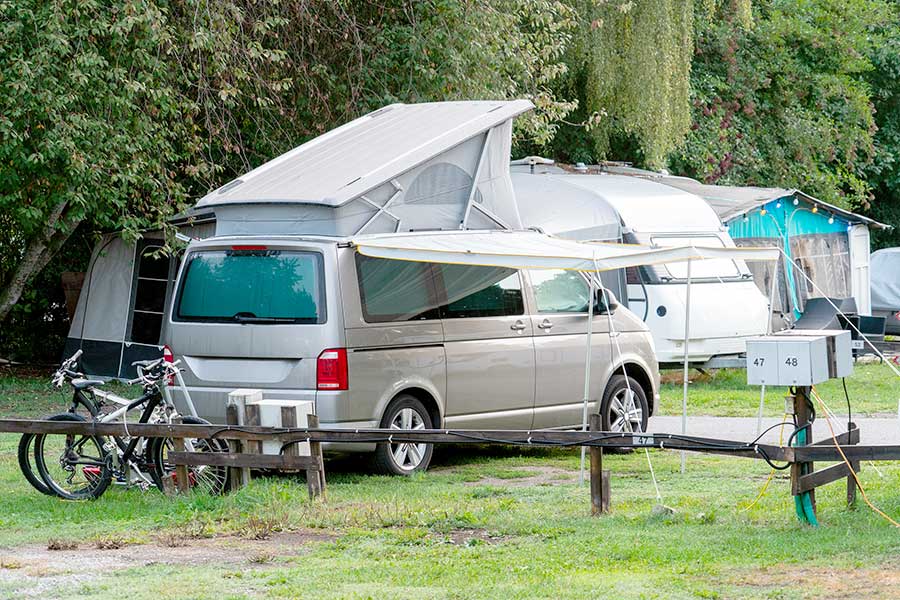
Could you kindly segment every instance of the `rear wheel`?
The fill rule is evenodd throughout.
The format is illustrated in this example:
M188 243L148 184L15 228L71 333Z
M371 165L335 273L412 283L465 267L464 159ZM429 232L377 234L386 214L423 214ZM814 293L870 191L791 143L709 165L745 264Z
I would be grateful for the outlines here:
M35 489L44 494L49 495L55 495L53 491L44 483L37 471L34 459L34 434L23 434L20 440L18 448L18 460L21 471L26 479Z
M205 465L203 466L188 466L188 475L191 488L204 491L212 495L223 494L227 488L229 471L228 467ZM174 450L173 440L166 438L155 438L148 447L147 456L153 467L154 478L157 482L158 487L162 488L162 479L175 473L175 465L168 460L168 453ZM186 445L190 444L190 451L197 452L214 452L225 453L229 452L229 446L224 440L214 439L185 439ZM210 424L207 420L189 416L184 416L182 422L187 425Z
M43 482L54 494L65 499L76 500L95 499L102 495L111 482L112 474L112 457L106 448L106 441L104 437L66 434L42 434L34 436L34 448L35 464ZM86 418L70 413L63 413L47 418L52 421L72 421L85 422Z
M379 443L376 450L375 463L377 471L385 474L402 475L410 475L415 472L427 469L432 456L433 446L429 444L391 443ZM431 416L420 400L410 394L400 394L390 403L381 421L381 428L399 430L419 430L432 428Z

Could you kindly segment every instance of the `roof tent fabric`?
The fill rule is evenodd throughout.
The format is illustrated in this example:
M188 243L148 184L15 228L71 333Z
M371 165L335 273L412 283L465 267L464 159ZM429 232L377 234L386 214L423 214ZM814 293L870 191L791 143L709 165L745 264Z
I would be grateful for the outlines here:
M877 251L871 255L871 304L873 310L894 311L900 309L900 248L888 248Z
M746 260L777 260L779 253L775 248L711 248L692 246L656 248L638 245L575 242L531 231L461 232L454 232L381 236L357 236L351 240L360 253L367 256L397 260L490 266L518 269L561 269L583 271L602 271L642 265L722 258Z
M200 199L197 209L215 209L218 235L271 234L313 234L342 236L427 229L492 228L521 228L508 171L512 118L534 107L528 100L507 101L451 102L388 106L327 133L263 165Z

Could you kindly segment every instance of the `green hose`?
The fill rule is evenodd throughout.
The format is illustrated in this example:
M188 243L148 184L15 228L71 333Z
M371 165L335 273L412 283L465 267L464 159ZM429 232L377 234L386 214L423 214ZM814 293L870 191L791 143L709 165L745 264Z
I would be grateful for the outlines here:
M795 505L795 511L799 520L803 523L814 527L818 527L818 523L812 501L811 496L809 492L804 492L794 497ZM806 445L807 428L802 428L797 434L794 446L802 446ZM801 471L801 475L806 474L805 472Z

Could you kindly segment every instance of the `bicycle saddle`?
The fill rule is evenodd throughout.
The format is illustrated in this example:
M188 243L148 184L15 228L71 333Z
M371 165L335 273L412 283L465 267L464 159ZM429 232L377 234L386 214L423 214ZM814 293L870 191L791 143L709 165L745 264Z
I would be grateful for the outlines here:
M81 379L74 379L69 383L77 390L84 390L90 388L102 386L105 382L101 380Z

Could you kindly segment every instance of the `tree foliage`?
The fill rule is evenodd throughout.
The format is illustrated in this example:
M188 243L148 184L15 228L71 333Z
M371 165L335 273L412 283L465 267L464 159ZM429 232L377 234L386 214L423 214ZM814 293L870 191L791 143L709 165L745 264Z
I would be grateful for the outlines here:
M711 183L796 187L824 200L848 207L867 205L870 195L865 170L875 155L875 120L867 77L874 67L870 57L882 41L881 27L892 18L893 6L878 0L818 0L814 1L760 0L754 3L755 12L751 27L738 25L730 3L725 1L699 29L691 77L693 124L679 154L673 160L674 169Z

